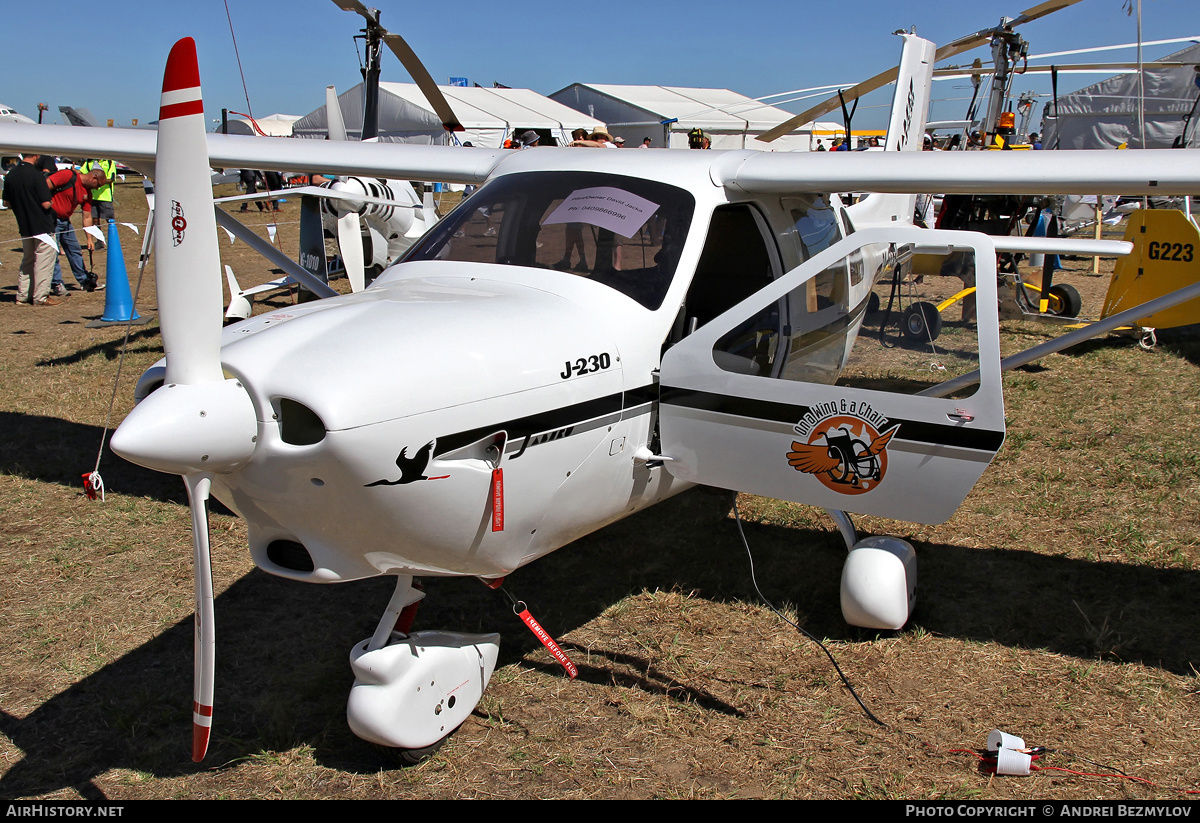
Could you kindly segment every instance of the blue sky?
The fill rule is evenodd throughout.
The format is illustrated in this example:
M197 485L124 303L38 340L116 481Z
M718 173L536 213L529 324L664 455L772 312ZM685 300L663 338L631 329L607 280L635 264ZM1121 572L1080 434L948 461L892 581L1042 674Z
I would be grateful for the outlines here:
M940 45L1019 13L1037 0L908 3L901 0L762 0L750 5L712 0L551 4L375 0L385 26L405 37L440 84L457 75L488 86L495 81L548 94L574 82L649 84L728 88L755 97L796 88L862 80L899 61L899 41L889 33L903 26ZM187 4L162 0L54 0L44 9L34 4L11 4L4 16L5 47L0 56L0 100L36 120L38 101L50 104L46 122L61 122L58 105L83 106L122 125L155 119L163 64L173 41L188 35L197 39L206 110L217 117L221 108L247 110L223 0L193 0ZM353 40L361 19L326 0L227 0L253 112L304 114L324 104L324 87L333 82L341 92L361 81ZM1124 12L1125 0L1086 0L1021 28L1033 54L1135 41L1137 20ZM1153 40L1200 34L1200 0L1143 0L1143 38ZM47 44L73 32L114 33L97 48L49 52ZM869 126L891 93L862 103L854 124ZM934 99L970 96L964 80L935 83ZM390 53L384 60L383 80L408 81L406 73ZM1057 60L1134 60L1133 49ZM1104 75L1060 77L1060 92L1074 90ZM961 117L966 100L935 109L937 117ZM1182 45L1148 48L1147 59L1178 50ZM1048 79L1018 85L1049 91ZM964 63L985 52L980 50L956 58Z

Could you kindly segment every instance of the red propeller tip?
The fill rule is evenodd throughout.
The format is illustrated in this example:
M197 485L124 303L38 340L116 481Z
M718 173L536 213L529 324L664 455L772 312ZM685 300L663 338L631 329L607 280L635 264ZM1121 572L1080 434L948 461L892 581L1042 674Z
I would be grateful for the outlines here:
M205 756L210 738L212 710L212 706L206 706L194 701L193 708L193 749L192 758L194 762L201 762Z
M201 762L205 757L208 745L210 734L210 728L194 724L193 731L193 747L192 758L194 762Z

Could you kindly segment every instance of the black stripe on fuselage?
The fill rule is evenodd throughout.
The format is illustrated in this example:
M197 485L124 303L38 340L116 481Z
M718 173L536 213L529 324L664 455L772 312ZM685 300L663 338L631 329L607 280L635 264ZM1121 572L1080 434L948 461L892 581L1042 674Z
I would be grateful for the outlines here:
M795 424L807 414L810 406L798 405L675 388L664 388L661 403L752 419ZM888 417L888 425L901 424L895 440L996 452L1004 440L1003 432L988 430L970 430L958 425L942 425L929 422Z
M650 412L650 401L657 399L657 386L651 384L629 391L610 395L482 427L438 437L434 457L454 451L500 431L506 431L508 435L509 451L516 450L516 456L533 444L528 440L537 435L571 429L555 439L585 432L607 423Z

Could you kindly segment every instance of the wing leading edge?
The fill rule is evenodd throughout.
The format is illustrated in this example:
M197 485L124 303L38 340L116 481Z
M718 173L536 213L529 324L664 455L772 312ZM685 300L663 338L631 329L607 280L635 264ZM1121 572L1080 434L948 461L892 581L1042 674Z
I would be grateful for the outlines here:
M683 152L687 162L708 165L714 184L745 193L857 191L895 193L961 193L1186 195L1200 191L1200 151L1160 149L1120 151L847 152ZM513 151L390 143L336 143L328 141L208 134L210 163L219 168L247 168L465 183L482 183L506 157L515 157ZM102 156L122 160L141 169L152 170L157 136L151 131L0 124L0 151L38 151L67 156ZM583 155L573 149L542 148L521 161L545 161L544 168L577 167L581 161L629 174L658 175L663 158L659 152L600 152Z
M344 175L350 175L476 184L482 182L506 153L500 150L391 143L348 143L299 139L207 134L208 152L212 166L219 168L246 168ZM0 124L0 150L27 152L32 151L78 157L100 156L122 161L141 170L152 172L158 136L154 131L125 129L84 129L68 126Z

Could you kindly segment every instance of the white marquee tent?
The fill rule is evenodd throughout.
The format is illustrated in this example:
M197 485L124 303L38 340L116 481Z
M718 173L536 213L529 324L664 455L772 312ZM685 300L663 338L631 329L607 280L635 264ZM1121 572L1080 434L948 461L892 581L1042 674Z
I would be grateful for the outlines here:
M1135 72L1119 74L1059 98L1055 117L1055 103L1047 102L1044 107L1042 141L1045 148L1078 149L1116 148L1124 142L1130 148L1142 148L1138 118L1138 76ZM1199 76L1192 65L1144 70L1144 113L1146 148L1171 148L1177 137L1182 136L1194 148L1197 144L1197 117L1200 113L1196 108ZM1192 63L1200 62L1200 45L1195 45L1161 59L1165 61ZM1189 112L1194 113L1189 122L1184 120Z
M828 144L833 133L841 133L841 127L835 123L808 124L801 130L770 143L761 142L755 137L792 117L792 113L762 103L730 90L653 86L615 85L575 83L550 95L552 99L605 122L613 135L625 137L627 147L640 145L644 137L652 137L653 147L688 148L687 133L694 128L701 128L712 142L712 149L754 149L772 151L814 150L819 136Z
M275 136L288 137L292 136L292 128L294 123L301 119L299 115L273 114L263 117L255 118L254 122L266 136ZM255 135L259 134L252 123L246 118L238 117L228 119L228 134L234 134Z
M565 145L570 139L570 132L578 127L591 131L603 127L603 123L530 90L472 87L439 87L465 130L454 135L459 142L469 141L477 147L493 148L502 146L505 140L531 129L540 133L542 145ZM380 82L378 134L383 141L444 144L452 141L416 84ZM338 96L349 137L356 140L362 129L363 85L359 85ZM327 131L325 110L323 106L295 122L293 131L296 136L323 139Z

